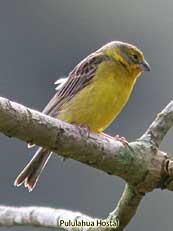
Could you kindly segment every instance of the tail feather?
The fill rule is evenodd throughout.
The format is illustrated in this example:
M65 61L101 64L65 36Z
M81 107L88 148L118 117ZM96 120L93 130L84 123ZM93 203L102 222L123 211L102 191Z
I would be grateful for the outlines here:
M24 183L25 187L27 187L29 191L32 191L36 184L40 175L46 164L52 153L49 151L45 149L40 147L35 154L31 160L21 172L17 177L14 183L14 185L19 187L20 185Z
M29 149L35 147L35 144L29 143L28 142L27 146Z

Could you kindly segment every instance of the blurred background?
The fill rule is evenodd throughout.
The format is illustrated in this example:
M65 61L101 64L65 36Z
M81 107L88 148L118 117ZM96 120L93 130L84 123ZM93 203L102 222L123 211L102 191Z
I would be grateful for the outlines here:
M150 73L144 73L138 80L129 102L119 117L110 127L107 131L111 135L119 134L131 141L142 135L157 114L173 97L173 16L172 12L173 2L169 0L147 0L143 1L133 0L129 1L99 0L90 0L86 1L76 0L36 0L25 1L21 0L0 0L0 95L38 110L42 110L54 93L54 80L67 75L70 70L84 57L104 44L112 40L121 40L135 44L144 51L147 60L153 69ZM51 158L34 191L30 194L24 187L14 188L13 183L16 176L33 155L33 151L27 149L25 144L19 140L13 139L0 135L0 182L1 186L0 193L0 204L20 206L27 206L34 205L68 209L81 212L96 217L106 217L114 208L123 190L125 184L122 179L104 173L69 159L63 162L55 155ZM140 230L165 231L172 230L173 194L167 191L156 190L152 193L149 193L142 201L136 215L127 228L128 231ZM173 154L173 131L170 132L162 144L162 150ZM47 230L29 227L5 228L0 227L0 230L33 230Z

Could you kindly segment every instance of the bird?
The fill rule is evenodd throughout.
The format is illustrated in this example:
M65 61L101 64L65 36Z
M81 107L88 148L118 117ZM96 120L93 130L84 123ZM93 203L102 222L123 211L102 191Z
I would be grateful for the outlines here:
M137 79L145 71L150 71L150 66L145 59L142 51L135 46L129 43L118 41L113 41L104 45L100 48L90 54L79 63L74 68L68 75L67 79L60 79L54 83L58 85L56 88L56 92L52 99L49 102L42 112L45 114L63 121L80 126L87 126L90 132L102 133L116 118L128 101L130 95ZM27 187L29 191L33 190L43 169L51 156L52 152L42 147L39 147L32 159L21 172L17 177L14 183L15 186L19 186L24 183L25 187Z

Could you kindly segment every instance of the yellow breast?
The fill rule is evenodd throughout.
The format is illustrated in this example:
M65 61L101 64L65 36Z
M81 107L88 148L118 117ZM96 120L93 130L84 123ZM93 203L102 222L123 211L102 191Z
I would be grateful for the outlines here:
M128 100L129 96L131 92L136 79L119 63L105 61L99 66L97 72L93 78L91 83L82 90L75 95L71 100L64 104L61 110L58 114L58 118L67 122L71 123L80 124L88 125L91 131L100 132L104 130L116 117L120 112Z

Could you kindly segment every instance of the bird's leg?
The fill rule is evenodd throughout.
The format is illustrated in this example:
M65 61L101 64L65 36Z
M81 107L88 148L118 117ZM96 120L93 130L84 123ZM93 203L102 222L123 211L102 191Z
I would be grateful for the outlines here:
M85 135L88 137L89 137L90 133L90 128L87 124L83 124L71 123L74 125L78 128L79 131L82 136ZM81 128L83 129L80 129Z
M113 139L115 138L105 133L101 132L101 136L102 135L108 138Z
M102 132L101 134L104 135L104 136L109 138L120 142L124 145L126 145L124 146L128 145L128 142L125 137L121 137L118 135L117 135L114 137L111 136Z
M79 125L83 130L82 131L82 135L87 135L88 138L90 134L90 127L86 124L81 124Z
M126 138L125 137L121 137L118 135L117 135L113 138L118 141L119 141L125 145L128 145L128 142Z

